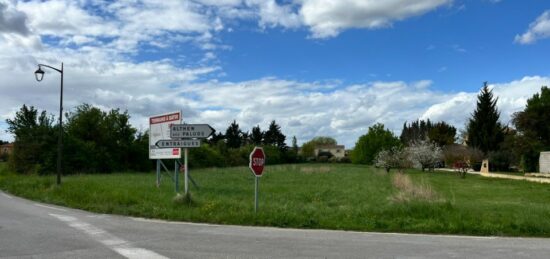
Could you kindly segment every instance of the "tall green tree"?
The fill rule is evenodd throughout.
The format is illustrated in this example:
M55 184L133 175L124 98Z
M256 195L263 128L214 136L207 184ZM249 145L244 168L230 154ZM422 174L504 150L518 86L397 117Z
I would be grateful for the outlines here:
M524 110L513 115L513 123L519 133L519 141L520 143L515 146L517 149L521 149L523 165L525 170L530 172L537 171L538 160L540 151L546 150L550 150L550 88L543 86L540 93L537 93L527 100L526 106Z
M434 124L428 132L428 139L432 142L436 144L440 147L443 147L455 143L457 130L454 126L450 125L443 121L442 122L438 122Z
M389 150L393 147L400 145L400 141L392 132L385 128L383 124L379 123L369 127L367 134L363 135L359 138L351 155L352 162L358 164L373 164L375 158L378 152L385 150Z
M469 120L466 128L467 136L467 144L472 147L477 148L486 154L490 151L498 150L500 144L504 139L503 127L499 121L500 114L496 106L498 99L493 96L492 90L490 90L486 82L485 82L480 94L478 96L476 109Z
M292 151L294 156L297 156L298 152L298 147L297 140L296 136L293 136L292 141Z
M242 133L239 127L239 123L238 125L235 120L234 120L227 129L225 135L225 136L227 143L227 147L232 148L237 148L241 147L242 143Z
M264 136L264 134L261 130L259 125L258 125L254 127L253 126L250 138L253 144L257 146L262 145Z
M268 130L265 132L264 137L264 142L267 146L268 145L276 146L279 150L284 151L288 148L285 142L286 138L286 136L281 132L280 127L276 122L274 119L270 124Z
M410 123L411 124L404 123L400 138L401 142L405 145L410 145L408 144L414 143L425 140L428 136L429 132L433 126L431 121L428 118L426 121L422 120L417 120Z
M17 172L22 173L36 172L41 174L53 172L55 167L56 150L58 133L53 124L54 118L47 115L46 110L39 113L37 109L23 105L21 109L16 113L14 118L5 120L8 125L7 133L8 132L14 135L14 149L10 159L10 167Z
M83 104L76 107L75 110L67 114L67 152L66 159L71 167L69 170L84 172L108 172L129 169L134 162L135 157L131 156L137 130L130 125L129 121L130 117L127 112L122 112L118 109L113 109L108 112L104 112L98 108L88 104Z

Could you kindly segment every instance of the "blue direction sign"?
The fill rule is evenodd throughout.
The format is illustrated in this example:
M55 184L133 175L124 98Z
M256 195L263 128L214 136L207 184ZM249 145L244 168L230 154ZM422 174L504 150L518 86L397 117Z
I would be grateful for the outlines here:
M215 130L211 126L207 124L174 124L170 126L170 138L180 139L195 138L206 138L213 134Z
M156 142L156 146L160 148L189 148L200 147L201 141L197 139L184 139L182 140L160 140Z

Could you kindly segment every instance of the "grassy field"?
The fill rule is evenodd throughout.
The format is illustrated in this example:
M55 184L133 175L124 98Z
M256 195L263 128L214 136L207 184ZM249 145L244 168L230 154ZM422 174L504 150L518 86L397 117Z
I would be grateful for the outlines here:
M233 168L193 170L192 175L200 185L200 189L191 188L193 202L191 206L172 201L175 195L172 181L165 176L160 188L155 187L155 173L122 173L98 175L77 175L64 177L62 187L55 187L55 176L23 176L11 174L0 163L0 189L16 195L40 201L97 212L174 220L228 224L275 226L282 227L336 229L369 231L431 233L518 236L550 236L550 185L510 180L493 179L470 175L464 180L452 173L408 171L405 175L384 172L370 167L345 164L310 164L269 166L260 181L260 211L254 214L254 179L248 168L242 167Z

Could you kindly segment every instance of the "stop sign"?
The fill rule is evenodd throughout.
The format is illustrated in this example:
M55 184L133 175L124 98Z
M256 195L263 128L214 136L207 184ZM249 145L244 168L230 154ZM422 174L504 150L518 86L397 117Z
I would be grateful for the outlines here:
M250 154L250 156L249 167L254 174L258 177L262 175L264 169L265 161L265 154L262 148L260 147L255 147L253 151Z

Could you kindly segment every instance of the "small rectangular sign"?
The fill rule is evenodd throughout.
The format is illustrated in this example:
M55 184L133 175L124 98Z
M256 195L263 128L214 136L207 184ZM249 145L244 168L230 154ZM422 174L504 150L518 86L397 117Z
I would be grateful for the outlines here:
M182 115L180 111L176 111L163 114L156 115L149 118L149 159L177 159L181 158L181 152L179 148L160 148L155 145L157 141L170 138L170 125L175 124L180 124L182 119Z
M200 147L201 141L197 139L185 139L183 140L159 140L156 144L157 147L162 148L189 148Z
M170 126L170 138L206 138L213 134L214 130L210 125L206 124L174 124Z

